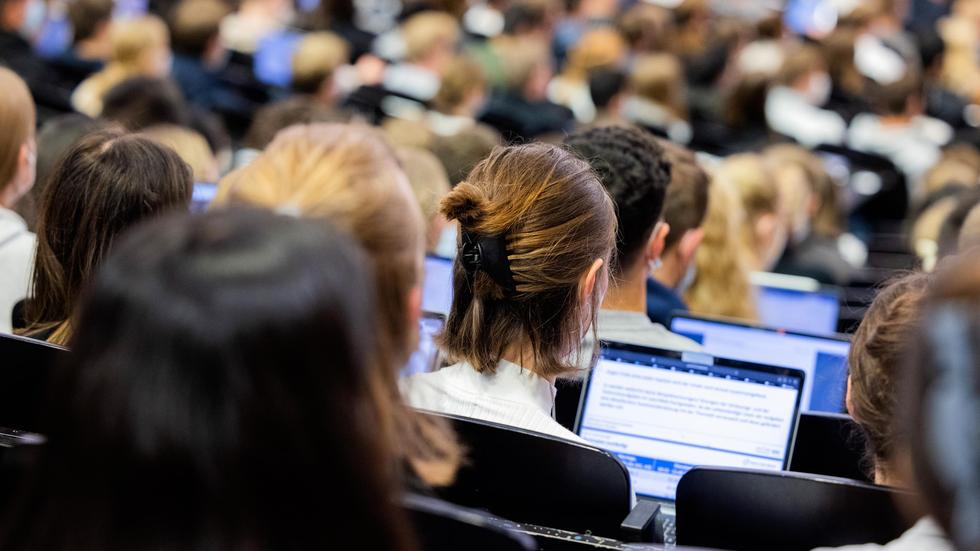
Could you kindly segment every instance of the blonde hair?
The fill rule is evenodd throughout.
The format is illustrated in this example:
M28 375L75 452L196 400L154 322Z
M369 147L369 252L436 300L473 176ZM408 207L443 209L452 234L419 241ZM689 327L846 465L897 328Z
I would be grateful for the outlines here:
M763 216L779 214L780 193L776 183L760 155L747 153L729 156L716 168L715 179L726 181L734 191L745 215L739 230L744 249L752 254L760 265L764 255L763 244L759 242L757 231L757 223Z
M744 214L739 204L738 196L731 182L723 178L714 178L709 187L708 211L703 225L704 237L695 257L696 278L684 296L692 312L702 315L724 316L755 321L758 317L753 292L750 284L748 263L742 242L739 238L739 228L743 225Z
M35 130L35 106L30 92L24 80L12 71L4 67L0 67L0 90L4 90L0 104L0 128L4 128L0 135L0 191L4 190L12 181L17 173L21 148L33 139Z
M349 57L349 46L341 37L331 32L316 32L304 36L300 41L292 57L292 85L294 90L304 93L316 93L327 79L331 78L335 71L346 63Z
M837 186L819 158L808 150L798 145L786 143L774 145L767 148L764 153L767 159L778 167L797 167L801 172L813 196L819 200L819 207L812 217L812 229L814 233L821 236L835 238L839 236L842 231L843 219L840 208L840 200Z
M434 107L442 113L451 114L465 102L474 91L484 91L487 86L487 78L482 66L469 56L458 56L450 62L441 81L439 90L432 101Z
M578 350L584 335L583 327L593 327L599 307L601 283L597 283L592 296L591 323L582 324L586 308L579 299L580 279L599 258L605 262L599 277L608 277L608 266L614 253L617 226L613 203L588 164L562 148L535 142L525 145L497 149L443 200L442 211L448 219L460 222L461 248L469 241L493 240L501 250L494 266L480 262L480 269L464 262L464 255L458 256L454 266L453 301L441 341L447 353L455 360L468 362L479 373L493 373L504 354L513 346L521 346L521 357L533 356L535 373L546 378L567 374L577 369L572 352ZM485 260L492 262L493 253L487 253Z
M415 347L417 328L407 324L408 300L412 290L420 284L423 247L421 215L393 152L377 131L367 126L338 124L293 125L279 133L262 155L245 167L231 173L221 180L215 201L215 205L250 204L317 217L325 217L357 238L373 260L375 293L377 297L376 326L379 365L373 376L377 406L386 425L379 429L397 445L404 457L427 482L441 484L450 482L462 455L448 429L411 412L400 399L396 383L397 373Z
M588 32L573 46L569 53L562 77L576 81L585 81L589 72L597 68L617 65L627 54L627 46L621 34L612 28L605 27L595 29Z
M520 92L524 90L536 69L550 62L548 49L547 45L538 40L529 38L509 37L505 36L493 41L493 48L500 59L503 71L504 84L508 90Z
M630 76L629 87L634 94L664 107L677 117L686 118L687 111L684 86L684 75L682 66L676 56L662 53L645 54L637 58Z
M444 219L440 211L440 202L452 189L445 169L435 155L426 150L413 147L401 147L396 149L398 158L412 188L413 193L422 213L424 221L427 225L426 238L426 250L431 251L435 249L440 236L436 230L443 226Z
M162 49L169 49L169 32L163 20L153 15L148 15L137 18L121 20L113 22L110 29L110 55L104 68L81 83L72 98L73 106L82 113L97 118L102 112L102 102L105 94L115 86L128 79L139 76L149 76L149 69L146 65L147 55Z
M455 18L445 12L423 11L408 18L401 28L401 33L405 46L405 59L410 62L416 62L428 56L434 49L444 46L452 47L459 41L460 33L460 27Z
M193 176L195 182L216 182L219 176L218 162L205 138L195 131L175 125L159 125L148 128L140 133L146 137L158 143L174 150L191 168Z

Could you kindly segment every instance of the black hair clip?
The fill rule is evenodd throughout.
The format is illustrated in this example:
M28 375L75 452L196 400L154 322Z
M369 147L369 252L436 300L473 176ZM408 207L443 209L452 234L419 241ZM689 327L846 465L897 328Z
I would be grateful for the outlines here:
M502 236L479 236L471 232L464 231L461 237L460 260L470 281L477 271L482 271L488 275L498 284L510 293L516 292L516 284L511 271L506 249L506 239Z

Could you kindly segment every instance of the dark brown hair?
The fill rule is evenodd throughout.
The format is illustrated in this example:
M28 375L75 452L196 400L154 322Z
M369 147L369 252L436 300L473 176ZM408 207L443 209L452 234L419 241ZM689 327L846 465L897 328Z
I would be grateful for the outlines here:
M218 36L222 19L231 12L230 5L221 0L181 0L173 9L170 15L170 29L172 46L175 52L198 58L205 53L210 43Z
M27 301L25 335L50 334L50 341L65 344L71 334L70 321L80 291L89 282L119 234L139 221L162 212L188 208L193 183L190 169L173 150L138 136L125 134L118 130L108 130L87 135L70 148L54 170L42 200L38 246L32 280L31 298Z
M880 290L853 337L848 360L850 388L850 410L866 438L866 466L872 473L875 469L887 471L898 439L894 422L898 400L898 382L907 344L912 337L922 311L922 304L932 280L930 274L914 273L896 279Z
M708 210L709 190L710 181L706 172L700 167L691 151L665 140L660 140L666 151L672 167L671 179L664 202L663 219L671 228L665 240L665 250L671 250L688 231L694 230L702 226Z
M616 219L611 199L587 163L556 146L537 143L497 149L443 200L442 211L448 219L459 221L461 234L502 240L514 288L508 289L482 269L470 275L458 257L454 267L454 297L441 343L452 358L467 361L478 371L492 373L508 347L517 344L533 357L538 375L550 377L568 373L576 369L570 354L577 350L583 337L582 306L578 297L580 279L596 259L603 259L608 267L616 244ZM599 284L593 294L592 317L598 312Z
M108 25L112 17L114 6L113 0L76 0L68 3L67 14L73 33L72 38L74 45L94 36L100 25Z

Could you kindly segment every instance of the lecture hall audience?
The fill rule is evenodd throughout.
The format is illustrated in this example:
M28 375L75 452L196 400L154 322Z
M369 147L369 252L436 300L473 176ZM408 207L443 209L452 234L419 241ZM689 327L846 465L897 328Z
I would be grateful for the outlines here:
M700 346L666 330L675 311L758 323L764 310L752 272L774 272L841 297L839 327L851 340L846 408L868 443L865 466L876 484L908 489L922 498L910 530L893 543L855 549L980 550L977 426L980 212L980 4L974 0L886 0L755 2L565 0L0 0L0 331L71 348L51 390L46 439L9 509L0 511L0 547L15 549L209 547L357 547L408 550L418 547L397 496L406 491L432 495L474 466L448 423L422 410L470 417L584 443L556 419L572 417L557 379L587 376L602 338L691 351ZM440 369L400 379L401 368L419 346L425 253L454 259L451 308L438 337ZM342 504L341 524L365 530L322 530L321 516ZM204 213L176 214L199 202L217 183L217 196Z

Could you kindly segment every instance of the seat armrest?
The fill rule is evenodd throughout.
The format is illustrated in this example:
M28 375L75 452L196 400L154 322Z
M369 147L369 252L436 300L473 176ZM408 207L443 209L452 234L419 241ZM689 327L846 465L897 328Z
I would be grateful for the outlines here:
M625 542L655 542L655 522L660 510L660 504L650 501L639 501L626 518L621 525L622 540Z

